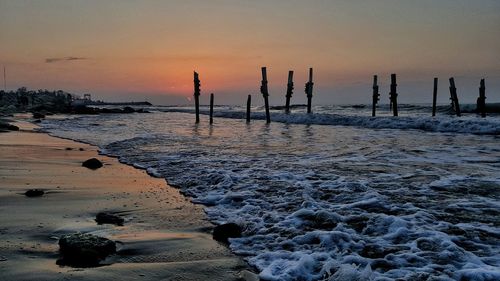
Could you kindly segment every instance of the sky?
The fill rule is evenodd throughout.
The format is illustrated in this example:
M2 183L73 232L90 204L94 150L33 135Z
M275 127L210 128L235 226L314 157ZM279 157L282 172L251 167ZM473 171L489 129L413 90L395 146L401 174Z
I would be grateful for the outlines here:
M91 0L0 0L0 65L7 69L7 85L10 90L23 86L33 89L60 89L79 94L90 93L94 99L114 101L148 100L158 104L189 104L193 94L193 71L200 72L202 103L206 103L210 93L214 93L217 104L244 104L249 93L259 103L261 66L267 66L271 104L284 104L288 71L294 70L295 88L291 103L305 103L304 89L309 67L314 69L313 104L371 103L373 74L379 76L381 103L387 103L391 72L398 75L399 103L428 103L432 101L433 77L439 77L438 103L449 102L448 77L455 77L459 98L464 102L476 102L480 78L486 78L487 102L500 101L500 0L332 0L328 1L264 0L171 0L167 1Z

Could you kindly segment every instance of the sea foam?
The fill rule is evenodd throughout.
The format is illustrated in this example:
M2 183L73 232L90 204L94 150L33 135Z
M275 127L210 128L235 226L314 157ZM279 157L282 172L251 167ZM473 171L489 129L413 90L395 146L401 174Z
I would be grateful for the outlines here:
M185 121L193 116L185 113L160 113L130 115L92 116L74 120L44 121L43 126L53 134L97 144L109 155L120 157L120 161L146 169L153 175L163 177L197 203L205 204L207 216L215 223L236 222L244 228L243 237L230 239L230 248L258 269L262 280L497 280L500 273L500 175L500 144L497 136L447 133L401 129L391 130L375 130L368 126L342 126L274 123L268 126L259 121L249 125L237 119L220 119L211 127L202 124L192 125ZM398 120L403 118L381 117L380 120ZM435 126L456 119L449 117ZM322 117L299 117L316 120ZM371 117L362 117L369 124ZM117 122L126 126L116 127ZM471 122L484 122L480 119Z

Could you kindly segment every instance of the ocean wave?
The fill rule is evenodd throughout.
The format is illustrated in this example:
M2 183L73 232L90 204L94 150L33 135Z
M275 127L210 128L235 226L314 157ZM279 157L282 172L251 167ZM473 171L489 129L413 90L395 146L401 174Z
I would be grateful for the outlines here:
M300 112L289 114L281 112L271 112L271 118L272 122L276 122L292 124L324 125L343 126L352 126L375 129L422 130L432 132L461 133L466 133L482 135L500 135L500 119L495 117L487 118L480 118L475 116L461 117L450 116L436 117L410 116L377 116L379 117L344 115L339 114L319 113L309 114ZM214 117L238 119L246 119L246 113L238 109L226 109L228 108L214 112ZM193 108L185 108L174 107L170 108L163 108L162 111L167 112L173 112L194 113ZM266 114L260 111L251 113L251 118L257 120L266 120ZM201 108L200 113L204 115L208 115L209 111ZM420 111L420 107L414 110Z
M409 130L375 130L363 127L274 124L268 127L262 122L245 123L231 118L221 119L212 126L186 121L193 115L182 113L154 113L149 115L107 116L93 116L74 120L46 121L42 123L53 134L98 144L102 152L117 157L123 162L146 170L152 175L165 178L169 184L177 187L195 203L204 204L207 217L215 224L234 222L244 227L244 237L230 239L230 248L256 268L263 280L427 280L497 280L500 274L500 211L500 176L500 147L496 136L466 134L416 133Z
M500 258L497 241L500 237L499 221L493 218L499 214L500 203L495 199L500 178L480 176L439 175L438 171L431 172L408 167L406 172L391 173L392 167L381 167L386 156L328 157L326 152L316 156L276 155L272 157L245 153L235 154L223 150L211 151L198 146L196 138L187 137L168 144L164 135L152 135L109 144L105 150L121 157L124 162L148 167L155 175L165 177L169 184L176 186L196 203L204 204L209 218L216 223L235 222L244 227L244 237L231 239L230 247L235 253L245 256L251 265L259 269L262 280L353 280L350 278L381 280L414 279L438 276L443 280L495 280L499 275ZM409 163L422 161L409 155L398 155L407 159L397 165L415 165ZM164 146L176 147L181 141L184 149L174 152ZM471 199L463 200L463 193L468 193ZM151 147L164 147L153 152Z

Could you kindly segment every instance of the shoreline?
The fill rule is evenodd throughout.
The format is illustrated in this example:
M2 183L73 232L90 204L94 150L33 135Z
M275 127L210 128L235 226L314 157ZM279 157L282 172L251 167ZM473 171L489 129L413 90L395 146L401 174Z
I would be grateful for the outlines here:
M168 185L164 179L151 176L144 170L119 162L118 158L99 154L96 146L52 136L44 132L34 131L35 125L18 119L16 123L22 130L0 134L0 210L2 214L0 218L0 269L5 280L107 280L117 278L124 280L252 280L249 266L225 246L213 240L209 231L214 227L207 219L202 206L192 203L175 188ZM90 233L119 241L117 254L107 258L101 267L77 268L55 265L58 258L58 237L73 232ZM98 225L94 220L97 213L102 211L113 212L125 218L125 226ZM103 169L91 170L80 166L82 162L95 156L104 163ZM43 197L29 198L22 195L27 189L43 189L46 193Z

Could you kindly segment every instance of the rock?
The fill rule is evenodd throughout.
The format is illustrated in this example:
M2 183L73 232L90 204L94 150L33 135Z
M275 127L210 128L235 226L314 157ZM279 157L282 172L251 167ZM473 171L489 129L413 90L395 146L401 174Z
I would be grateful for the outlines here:
M31 190L27 190L24 194L25 196L30 197L39 197L43 195L44 195L45 192L43 190L37 189L29 189Z
M7 128L8 130L15 131L19 131L19 127L15 126L16 125L11 125L9 124Z
M94 170L102 167L103 166L102 162L95 158L91 158L83 162L82 165L84 167L88 167L86 168L92 169Z
M84 151L84 148L79 148L79 151Z
M33 118L37 119L41 119L45 118L45 115L39 112L34 112L33 114Z
M96 217L95 221L99 224L112 224L122 226L124 222L124 219L121 217L112 213L101 212L97 214Z
M11 131L17 131L19 130L19 126L18 128L17 126L6 123L0 122L0 129L3 129Z
M60 253L62 254L62 259L58 261L58 264L65 264L80 267L94 266L99 264L100 261L112 254L116 253L116 243L113 241L106 238L96 236L91 234L76 233L63 236L59 240Z
M224 224L216 226L213 231L213 239L220 242L227 243L228 243L228 238L237 238L242 236L242 228L238 225L234 223L226 223L228 224Z

